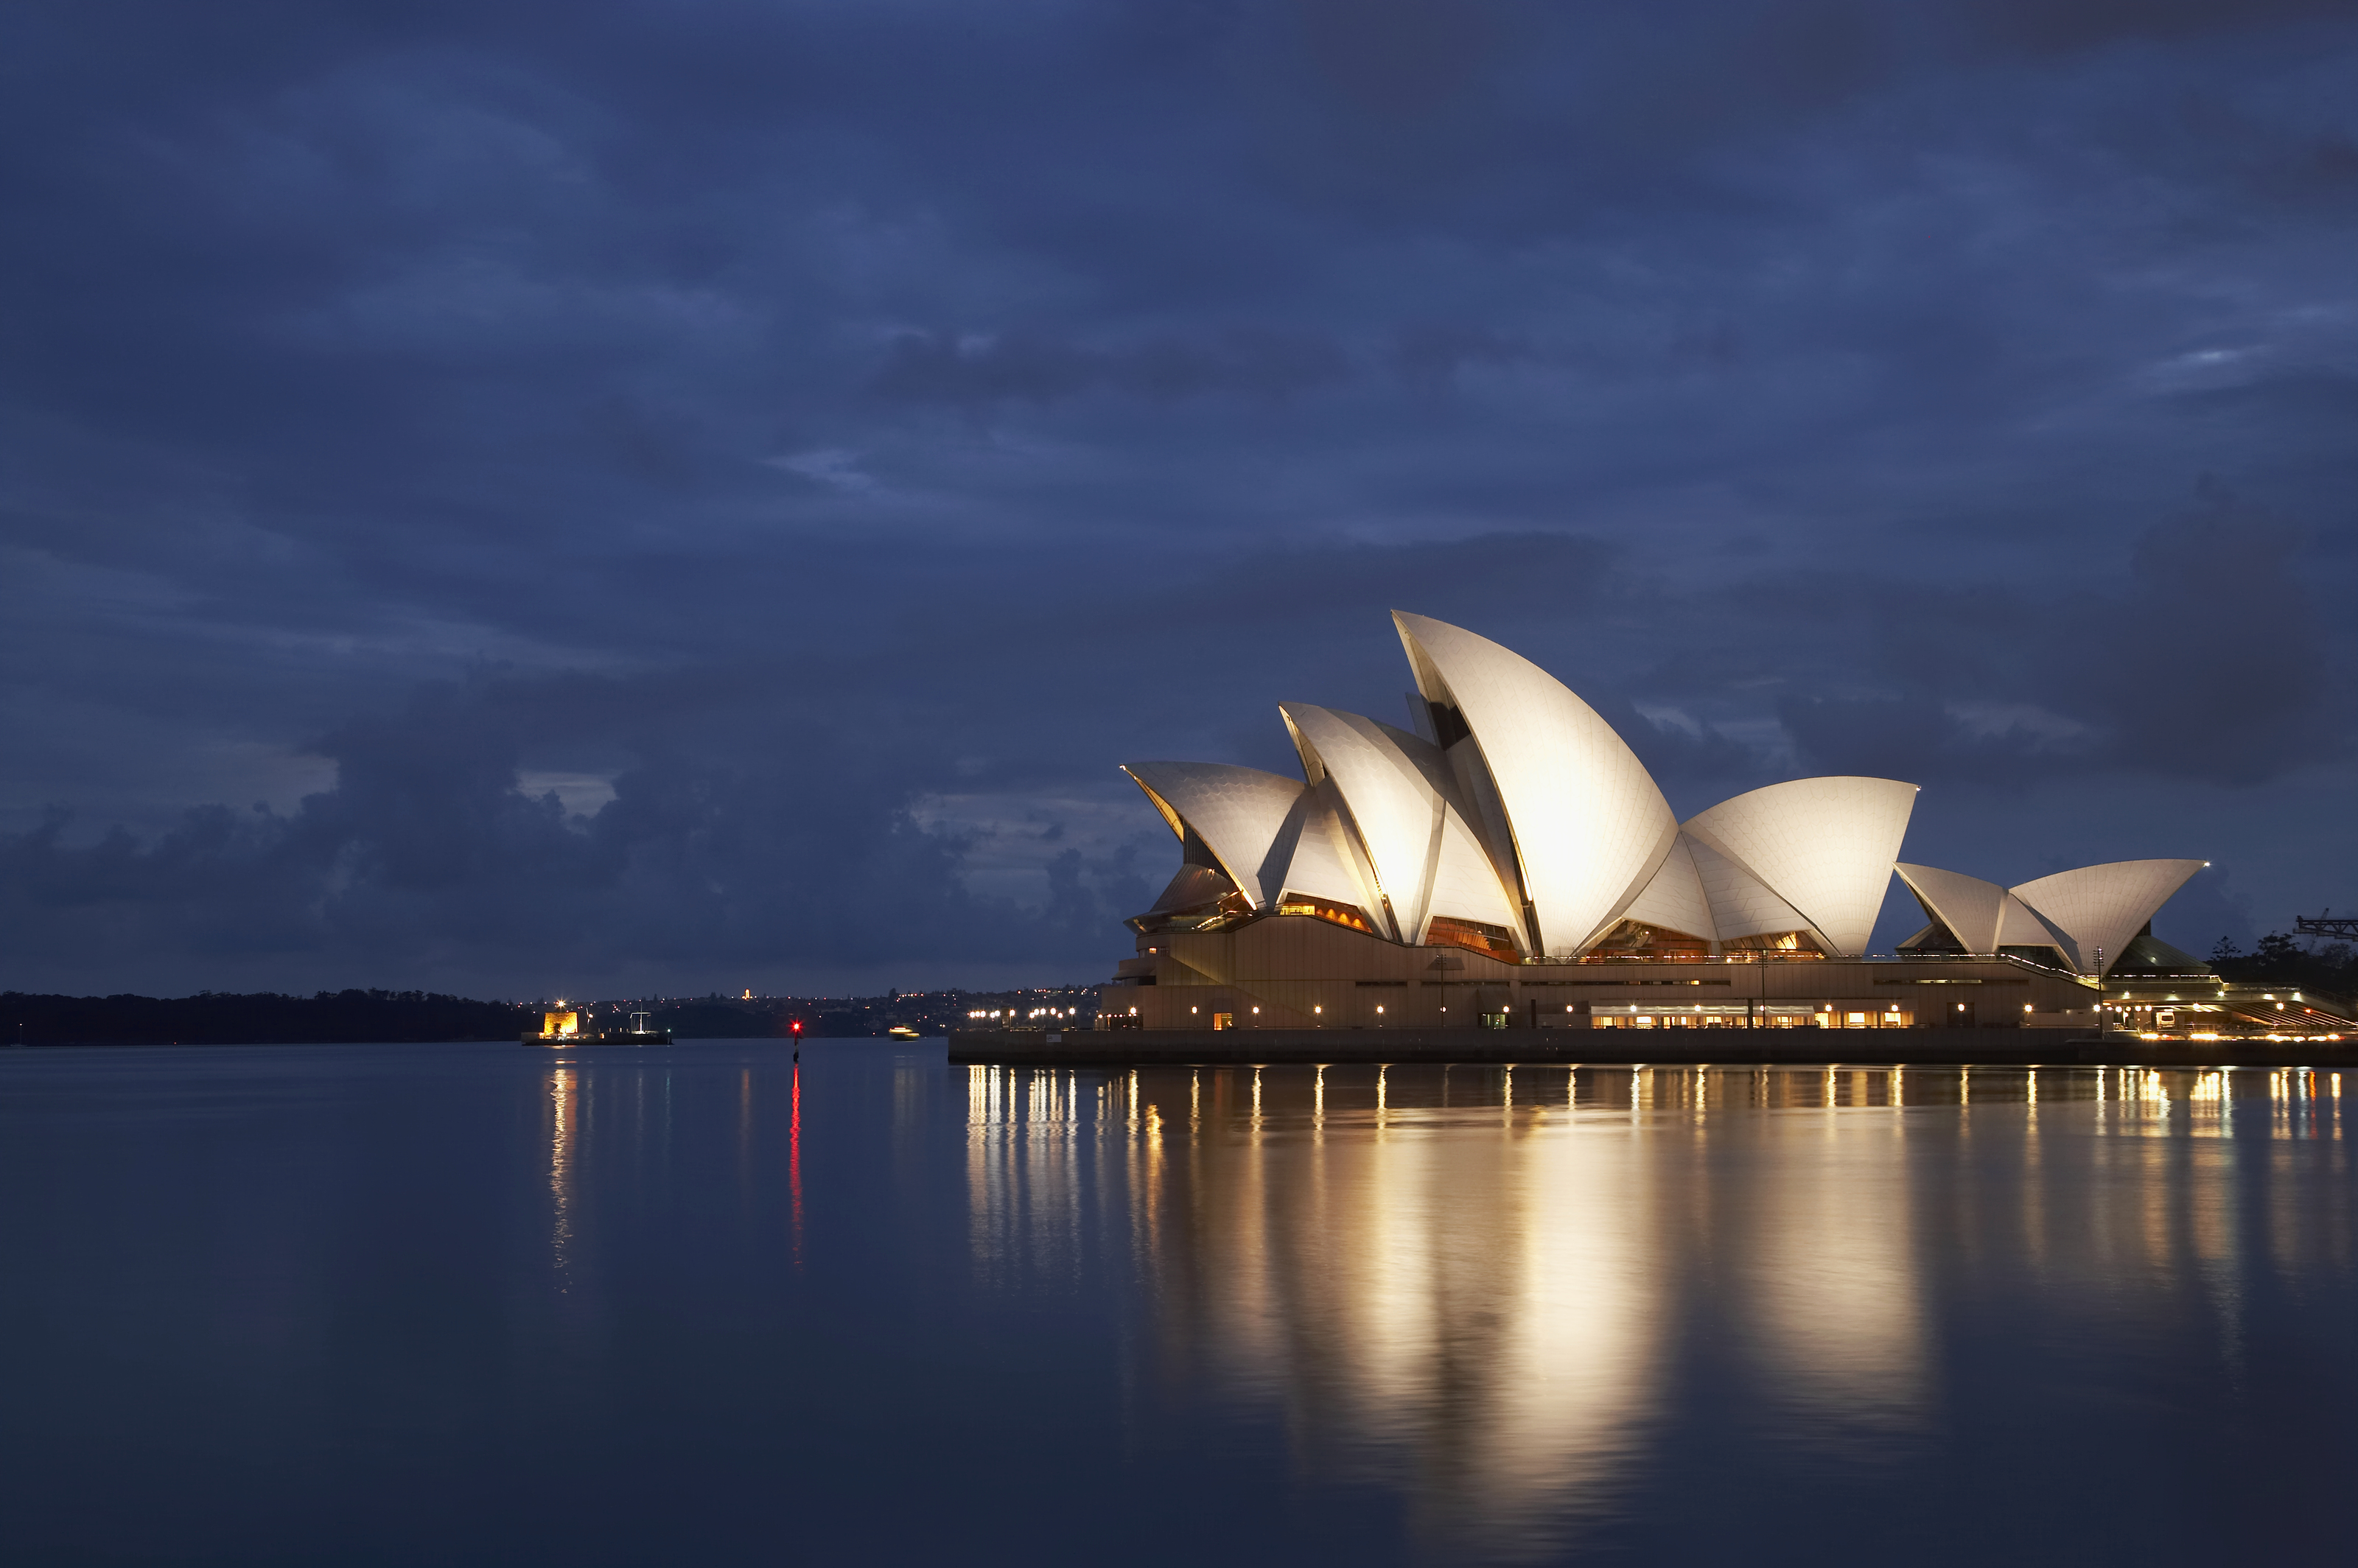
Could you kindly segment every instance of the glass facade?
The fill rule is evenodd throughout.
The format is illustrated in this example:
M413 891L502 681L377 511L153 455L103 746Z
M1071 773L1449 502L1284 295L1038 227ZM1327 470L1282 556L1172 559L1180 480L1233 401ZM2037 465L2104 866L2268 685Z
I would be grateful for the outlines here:
M1590 950L1588 956L1597 957L1699 958L1710 956L1711 943L1703 936L1625 918L1615 925Z
M1593 1028L1792 1028L1806 1027L1857 1029L1913 1027L1913 1009L1890 1004L1829 1002L1800 1003L1675 1003L1631 1002L1592 1004L1589 1022Z
M1510 933L1502 927L1482 923L1436 916L1429 922L1424 943L1427 946L1455 946L1487 955L1511 963L1520 961L1520 956Z
M1790 958L1822 958L1826 956L1814 938L1806 931L1796 930L1734 938L1721 944L1724 952L1750 954L1767 957Z
M1363 911L1357 907L1289 891L1282 895L1274 910L1275 914L1311 916L1364 933L1374 933L1374 927Z

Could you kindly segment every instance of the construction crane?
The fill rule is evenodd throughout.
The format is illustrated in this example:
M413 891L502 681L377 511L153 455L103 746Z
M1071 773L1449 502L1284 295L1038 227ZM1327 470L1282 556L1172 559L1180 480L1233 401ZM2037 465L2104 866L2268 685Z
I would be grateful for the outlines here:
M2296 916L2297 930L2302 935L2321 936L2345 941L2358 942L2358 916L2332 917L2329 907L2317 917Z

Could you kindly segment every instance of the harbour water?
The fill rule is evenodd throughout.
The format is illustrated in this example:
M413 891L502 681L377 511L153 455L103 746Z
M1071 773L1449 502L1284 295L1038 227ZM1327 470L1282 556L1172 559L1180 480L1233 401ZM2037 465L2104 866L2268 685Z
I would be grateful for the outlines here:
M1622 1066L947 1067L940 1044L728 1044L546 1053L489 1044L0 1052L0 1560L14 1563L1462 1562L2348 1563L2357 1554L2345 1488L2358 1454L2358 1198L2338 1071Z

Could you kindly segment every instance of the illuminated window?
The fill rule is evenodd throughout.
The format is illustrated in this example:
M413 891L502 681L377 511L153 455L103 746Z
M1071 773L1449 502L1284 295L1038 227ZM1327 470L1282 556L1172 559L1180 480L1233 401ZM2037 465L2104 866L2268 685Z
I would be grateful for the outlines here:
M1215 1012L1212 1016L1212 1026L1215 1031L1228 1030L1235 1028L1233 1012Z
M1425 935L1424 946L1459 947L1484 954L1509 962L1519 962L1520 955L1510 933L1503 927L1481 923L1437 916L1430 921Z
M1372 934L1373 928L1365 914L1357 907L1289 891L1282 895L1275 908L1276 914L1311 916L1359 931Z
M1721 944L1724 952L1754 954L1766 957L1790 958L1822 958L1826 956L1807 932L1798 930L1733 938Z
M1701 936L1625 918L1617 923L1582 957L1588 958L1641 957L1663 959L1703 958L1709 956L1709 942Z

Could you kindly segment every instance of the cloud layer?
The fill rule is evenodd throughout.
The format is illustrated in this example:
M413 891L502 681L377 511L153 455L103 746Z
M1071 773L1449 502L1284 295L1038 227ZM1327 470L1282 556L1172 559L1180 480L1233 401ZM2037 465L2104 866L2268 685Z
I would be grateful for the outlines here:
M1999 877L2141 853L2212 858L2221 892L2183 895L2185 944L2348 896L2349 685L2358 384L2356 26L2331 5L1682 5L1642 12L1307 0L1292 6L581 6L562 29L526 7L26 6L0 24L0 283L15 301L0 371L0 698L13 745L0 780L0 985L91 989L375 984L506 991L1087 979L1125 947L1115 921L1166 874L1171 849L1111 765L1144 754L1288 765L1273 704L1299 697L1397 717L1404 678L1383 612L1401 606L1472 625L1553 668L1629 733L1682 810L1801 771L1873 771L1926 785L1910 854Z

